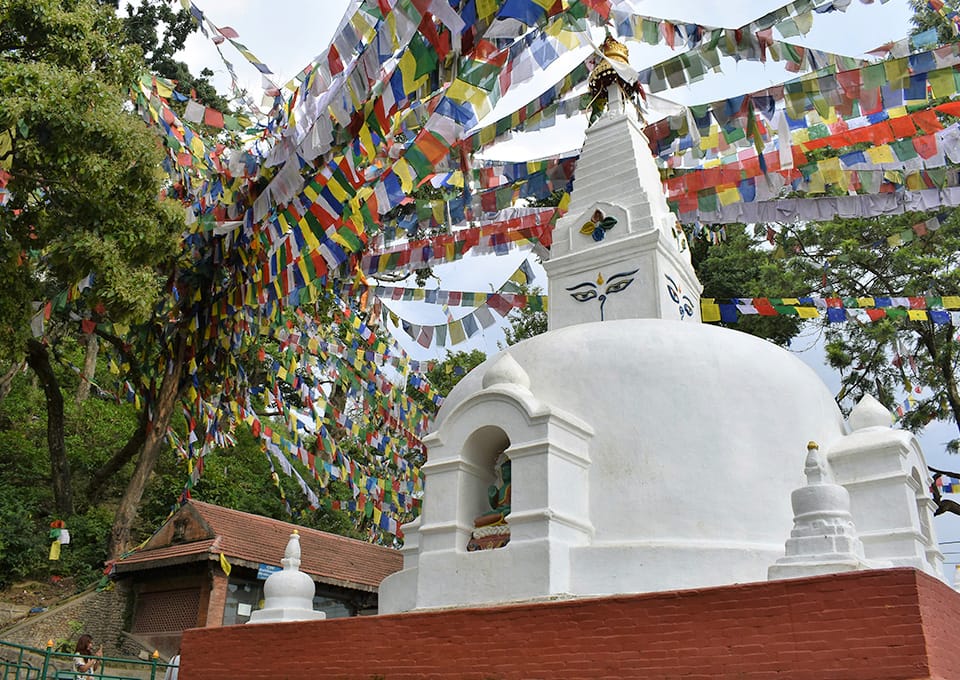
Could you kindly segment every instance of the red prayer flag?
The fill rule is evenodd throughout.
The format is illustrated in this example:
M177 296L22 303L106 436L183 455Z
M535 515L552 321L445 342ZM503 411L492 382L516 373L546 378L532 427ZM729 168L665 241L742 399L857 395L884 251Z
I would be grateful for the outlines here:
M898 138L908 138L916 134L916 127L914 124L913 119L909 116L905 116L901 117L888 119L889 124L894 134Z

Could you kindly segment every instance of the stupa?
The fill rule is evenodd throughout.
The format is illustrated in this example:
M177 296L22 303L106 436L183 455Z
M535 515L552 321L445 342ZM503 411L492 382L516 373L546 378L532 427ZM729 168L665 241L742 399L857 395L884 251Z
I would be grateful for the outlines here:
M299 533L295 530L290 536L282 560L282 570L272 573L266 580L264 586L264 600L263 607L253 612L247 624L252 624L325 619L326 614L313 608L315 585L310 576L299 570L301 553Z
M606 107L587 130L568 213L558 223L548 269L550 297L549 332L507 348L475 369L450 392L426 441L425 493L421 517L405 527L404 568L380 584L380 613L458 606L696 588L883 566L912 566L942 579L942 560L933 531L925 461L915 436L891 429L890 413L867 399L846 422L831 394L812 369L784 349L747 334L699 323L700 290L683 234L669 210L643 130L624 46L609 37L603 44L603 59L591 78L592 95ZM835 542L813 540L824 518L831 519ZM818 442L818 454L807 461L808 441ZM791 496L812 499L794 512Z

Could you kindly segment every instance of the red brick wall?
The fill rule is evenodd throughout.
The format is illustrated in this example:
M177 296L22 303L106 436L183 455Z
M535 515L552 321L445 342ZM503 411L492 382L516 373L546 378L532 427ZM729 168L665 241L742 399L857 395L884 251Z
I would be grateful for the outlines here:
M201 625L216 627L222 625L227 596L228 577L218 567L214 567L210 579L210 588L206 598L201 597L201 606L203 606L203 600L206 599L206 615Z
M892 569L804 579L642 595L282 624L244 625L184 632L181 679L243 678L420 680L424 678L459 678L470 680L641 678L711 678L817 680L957 679L960 675L955 659L960 647L960 593L913 569Z
M929 656L930 674L931 678L955 679L960 677L960 647L957 643L957 633L960 629L960 609L955 604L956 599L960 597L960 593L954 592L943 593L941 588L933 587L920 587L920 609L925 631Z

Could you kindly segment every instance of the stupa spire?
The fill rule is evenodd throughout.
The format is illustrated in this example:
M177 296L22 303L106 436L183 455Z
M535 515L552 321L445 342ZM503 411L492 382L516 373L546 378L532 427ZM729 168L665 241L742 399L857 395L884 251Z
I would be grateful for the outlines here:
M699 298L702 288L693 269L686 237L666 201L658 168L645 135L639 106L642 89L630 64L627 46L609 34L600 47L601 59L589 77L592 117L578 163L568 213L557 222L549 261L545 262L550 288L549 328L555 329L586 322L642 318L699 320Z

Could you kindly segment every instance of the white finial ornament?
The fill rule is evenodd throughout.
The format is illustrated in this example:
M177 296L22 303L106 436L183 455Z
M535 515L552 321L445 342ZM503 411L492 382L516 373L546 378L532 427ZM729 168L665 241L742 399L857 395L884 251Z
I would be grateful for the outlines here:
M892 424L892 413L875 398L869 394L865 394L851 412L848 421L852 430L857 431L872 427L880 427L889 428Z
M512 384L529 389L530 385L530 381L529 377L522 367L513 357L509 352L504 352L502 356L487 370L483 377L482 384L483 388L487 388L499 384Z

